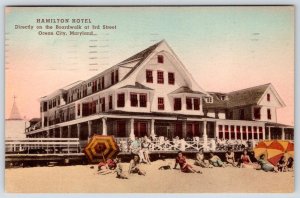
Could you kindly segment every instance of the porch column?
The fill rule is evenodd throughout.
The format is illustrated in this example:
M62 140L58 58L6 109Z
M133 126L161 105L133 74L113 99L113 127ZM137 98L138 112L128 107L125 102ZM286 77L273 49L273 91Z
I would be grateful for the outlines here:
M130 132L129 136L131 140L134 140L135 139L134 128L134 120L132 117L130 120Z
M228 125L229 139L230 141L232 139L231 134L231 125Z
M68 125L68 132L67 137L70 138L71 138L71 125Z
M263 132L262 139L265 140L265 127L263 125L262 130L262 134Z
M237 127L238 126L234 125L235 138L236 141L237 139Z
M281 133L282 131L281 138L283 141L285 138L284 127L280 128L282 129Z
M208 145L207 142L208 144L207 140L208 142L207 137L207 121L203 121L203 137L204 141L203 146L204 150L208 150Z
M63 127L58 128L60 129L59 133L60 131L60 138L62 138L63 128Z
M183 121L182 130L182 137L185 138L186 138L187 130L186 121Z
M268 129L269 140L271 140L271 130L269 126Z
M255 127L251 126L252 132L252 140L255 140L254 139L254 128ZM255 141L253 141L253 142L254 142Z
M216 121L215 123L215 136L218 140L219 138L218 125Z
M92 121L88 121L88 142L90 140L91 136L92 125Z
M222 131L223 135L223 139L225 140L225 125L223 125L223 133Z
M77 127L77 136L80 140L80 124L78 122Z
M154 138L155 136L155 124L154 126L155 120L153 119L151 119L151 131L150 136Z
M246 139L249 140L249 137L248 132L249 134L248 126L246 126Z
M107 123L106 122L107 118L105 117L103 117L102 120L102 135L107 135Z

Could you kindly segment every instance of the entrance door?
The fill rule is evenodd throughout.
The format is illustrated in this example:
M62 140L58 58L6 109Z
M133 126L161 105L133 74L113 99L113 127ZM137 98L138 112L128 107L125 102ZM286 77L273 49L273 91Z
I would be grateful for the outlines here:
M117 124L117 131L116 136L119 137L126 137L126 122L124 121L118 121Z
M147 135L147 123L145 122L135 122L134 125L134 132L136 137L145 137L143 136Z
M178 137L182 138L182 124L183 123L180 122L176 123L174 137L178 136Z

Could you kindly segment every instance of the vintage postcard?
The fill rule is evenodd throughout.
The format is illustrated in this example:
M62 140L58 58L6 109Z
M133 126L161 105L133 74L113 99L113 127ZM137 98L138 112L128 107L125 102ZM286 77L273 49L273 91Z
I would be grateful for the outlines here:
M119 7L29 7L7 6L5 12L5 191L11 193L237 193L294 193L294 6L203 6Z

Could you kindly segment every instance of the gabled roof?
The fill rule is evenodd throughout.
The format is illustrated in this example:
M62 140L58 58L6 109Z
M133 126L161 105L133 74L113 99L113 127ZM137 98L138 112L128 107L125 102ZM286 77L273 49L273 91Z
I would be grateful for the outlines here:
M164 40L161 41L151 46L136 54L123 61L116 65L122 65L130 62L137 61L137 62L129 72L125 75L123 79L126 79L140 64L155 50Z
M141 89L150 90L154 90L141 84L137 82L136 81L135 85L127 85L120 88L128 88Z
M208 103L204 102L204 107L209 108L231 108L245 106L251 105L258 104L258 103L266 91L271 85L270 83L262 85L261 85L244 89L231 92L227 93L210 92L210 94L213 98L213 103ZM228 99L222 100L220 98L221 95L224 95L228 97Z
M227 106L230 108L239 106L243 106L257 104L258 102L265 92L270 85L270 83L262 85L261 85L244 89L236 91L230 92L226 95L228 95L228 99Z
M204 93L198 91L194 91L189 88L190 87L183 86L170 93L171 94L187 93L202 94Z

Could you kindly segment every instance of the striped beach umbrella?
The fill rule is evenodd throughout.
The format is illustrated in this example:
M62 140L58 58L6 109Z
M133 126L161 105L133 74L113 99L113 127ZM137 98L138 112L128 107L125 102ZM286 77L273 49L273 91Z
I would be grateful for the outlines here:
M119 148L113 136L95 135L94 135L88 143L84 149L84 152L89 161L93 163L97 163L101 161L106 161L106 159L112 159L116 157L116 156L119 152Z
M275 166L283 155L285 154L286 146L288 145L287 142L280 141L274 140L267 148L267 160L272 164Z
M264 140L266 141L262 141L258 142L258 143L253 150L254 152L255 158L259 159L259 158L262 154L267 155L267 147L274 141L268 140Z

